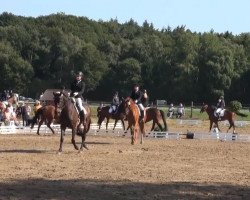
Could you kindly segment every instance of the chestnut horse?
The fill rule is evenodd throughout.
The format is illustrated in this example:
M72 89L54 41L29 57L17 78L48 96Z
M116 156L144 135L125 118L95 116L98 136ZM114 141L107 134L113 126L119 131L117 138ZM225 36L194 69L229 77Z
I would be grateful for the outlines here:
M59 152L62 152L62 147L66 128L68 128L72 129L72 137L71 141L74 146L75 150L79 150L78 146L76 144L75 140L75 136L76 134L82 137L82 141L80 149L81 152L83 149L83 147L87 149L88 149L85 143L86 135L90 128L91 120L91 112L90 107L86 104L83 105L85 109L88 113L84 115L84 120L79 121L79 116L72 98L69 97L61 91L60 96L55 96L55 101L57 100L56 98L63 99L58 101L63 105L59 107L63 108L62 109L59 118L60 126L61 130L60 145ZM82 124L85 128L81 129L80 125L81 127Z
M155 127L155 124L157 124L161 131L167 131L168 129L165 116L164 111L161 110L156 108L150 107L151 108L146 108L145 115L145 123L149 122L153 120L151 131L153 131ZM106 132L107 130L107 129L109 121L110 118L115 119L115 122L113 130L115 129L116 124L118 120L121 120L123 126L124 132L125 134L130 127L128 125L126 132L125 130L125 126L124 122L125 116L120 110L120 105L117 109L117 112L114 114L113 115L109 113L109 106L106 106L99 109L97 114L98 120L99 130L101 125L101 124L105 118L107 118L106 125ZM162 120L164 125L164 129L162 126L160 122Z
M145 134L144 123L144 121L139 121L140 116L140 112L139 109L132 99L129 97L125 98L127 99L122 100L122 102L120 106L121 111L125 113L128 121L128 126L130 127L131 133L131 144L134 145L137 141L139 131L141 131L141 145L143 142L143 138Z
M100 130L102 122L103 122L105 118L107 119L106 122L106 133L108 130L108 125L110 118L115 120L114 126L113 130L114 130L119 119L120 120L121 120L123 126L124 132L125 130L125 125L124 121L126 117L124 113L118 112L119 111L119 107L117 108L117 112L113 114L111 113L109 113L110 106L106 106L102 107L98 107L97 112L98 122L97 122L99 126L99 130Z
M62 94L58 93L54 93L53 91L54 98L54 102L55 106L51 105L47 105L40 108L39 108L35 114L35 115L32 120L31 127L32 130L34 128L34 124L39 120L38 125L37 134L40 135L39 132L41 125L45 122L47 126L52 132L53 134L55 133L51 126L51 125L54 120L54 119L58 119L58 116L57 107L59 103L59 96Z
M216 107L207 105L208 104L203 104L200 111L202 114L205 110L206 111L209 117L210 123L210 131L211 131L213 123L217 126L218 130L221 132L218 125L218 121L223 121L228 120L230 126L229 127L227 131L228 132L233 126L233 133L235 133L235 122L234 124L235 119L235 115L240 115L238 116L246 117L247 115L237 112L232 112L228 110L225 110L224 114L225 115L221 117L221 120L218 120L218 117L214 114L216 110Z

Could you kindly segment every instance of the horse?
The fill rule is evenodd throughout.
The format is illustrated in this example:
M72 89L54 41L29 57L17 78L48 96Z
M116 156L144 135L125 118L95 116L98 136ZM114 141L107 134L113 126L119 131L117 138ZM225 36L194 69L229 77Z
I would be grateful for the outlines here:
M35 115L32 120L31 125L31 129L35 128L34 127L34 125L37 121L39 119L38 127L37 131L37 135L40 135L39 132L41 125L45 122L47 126L52 132L54 135L55 133L55 132L51 126L51 125L54 120L54 119L58 119L58 114L57 109L59 102L59 98L60 94L58 93L53 93L54 95L54 102L55 106L51 105L47 105L40 108L36 111Z
M55 97L55 101L59 99L61 106L62 109L59 118L60 125L61 131L60 143L59 152L62 152L62 147L64 139L65 131L67 127L72 129L72 137L71 141L73 145L76 150L79 150L78 146L76 144L75 140L75 136L76 134L82 137L82 141L81 146L79 152L83 150L83 147L87 149L89 149L88 148L85 143L86 135L90 128L91 120L91 112L90 107L86 104L83 105L87 113L85 114L84 115L84 120L80 120L80 123L79 120L79 115L76 107L74 102L72 98L69 98L63 91L59 93L61 94L56 96ZM79 126L83 125L84 127L83 129Z
M128 126L130 127L131 133L131 144L134 145L137 141L139 130L141 131L141 145L143 142L143 138L145 134L144 123L144 121L140 121L140 113L139 109L133 100L129 97L125 98L127 99L123 99L120 107L121 111L125 113L128 121Z
M200 111L202 113L206 111L209 117L210 123L210 131L211 131L213 123L217 126L218 130L221 131L219 128L218 123L218 117L214 114L216 110L216 107L207 105L208 104L203 104ZM246 117L247 115L237 112L232 112L228 110L225 110L224 115L225 116L222 116L220 121L223 121L228 120L230 126L229 127L227 131L228 132L233 126L233 133L235 133L235 122L234 124L235 119L235 115L240 115L238 116Z
M106 132L108 132L108 125L110 118L115 120L115 122L113 130L113 132L115 128L118 121L119 120L121 120L123 126L124 132L125 130L125 125L124 121L126 117L124 113L119 112L118 113L119 109L120 104L117 109L117 112L113 114L109 112L110 106L98 107L97 112L98 122L97 122L99 126L99 130L98 131L100 130L102 122L103 122L105 118L107 119L106 122Z

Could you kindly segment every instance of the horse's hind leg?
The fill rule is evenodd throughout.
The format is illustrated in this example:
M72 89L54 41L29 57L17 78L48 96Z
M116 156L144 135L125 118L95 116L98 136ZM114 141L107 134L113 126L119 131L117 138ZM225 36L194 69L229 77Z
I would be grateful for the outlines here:
M51 130L54 135L55 133L51 126L50 127L51 123L50 121L47 125L47 127Z
M152 132L155 128L155 122L154 120L152 126L151 130Z
M162 125L158 122L156 122L161 131L163 131L163 129Z
M233 121L229 121L230 126L229 127L227 131L228 133L232 126L233 128L233 133L235 133L235 126Z

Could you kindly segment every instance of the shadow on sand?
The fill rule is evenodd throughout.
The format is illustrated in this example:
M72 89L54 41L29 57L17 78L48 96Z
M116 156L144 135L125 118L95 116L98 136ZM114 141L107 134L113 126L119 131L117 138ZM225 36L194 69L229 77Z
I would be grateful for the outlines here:
M45 150L41 150L29 149L14 149L12 150L0 150L0 153L26 153L30 154L35 153L45 153L46 151Z
M248 199L250 195L250 187L239 186L221 183L208 184L204 183L180 182L176 182L161 184L132 182L126 181L106 181L79 179L75 180L55 180L37 179L21 180L17 179L6 183L0 183L0 195L1 199L61 199L73 200L80 199L85 199L89 200L100 199L104 200L121 199L143 199L147 200L164 199Z

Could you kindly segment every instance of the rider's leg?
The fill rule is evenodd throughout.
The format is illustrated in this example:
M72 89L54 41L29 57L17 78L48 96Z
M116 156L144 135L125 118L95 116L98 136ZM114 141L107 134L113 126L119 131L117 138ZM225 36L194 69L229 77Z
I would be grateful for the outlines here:
M141 112L140 121L143 121L144 117L144 106L142 104L138 104L139 108Z
M82 99L80 98L76 98L76 102L79 108L79 113L80 119L83 123L84 121L84 109L82 103Z

